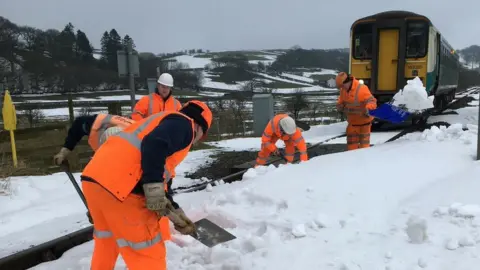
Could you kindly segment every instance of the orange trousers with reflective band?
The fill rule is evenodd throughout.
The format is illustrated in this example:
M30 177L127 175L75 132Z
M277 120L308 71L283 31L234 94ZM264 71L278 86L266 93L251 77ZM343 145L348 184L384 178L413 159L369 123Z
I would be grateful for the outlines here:
M368 123L364 125L354 125L348 124L346 132L347 140L347 149L349 150L353 150L361 148L366 148L370 147L370 136L372 123Z
M113 270L119 253L124 260L129 270L166 270L166 248L160 232L160 223L157 214L145 208L145 198L131 193L122 203L106 190L98 184L86 181L82 181L82 188L86 198L90 213L94 222L94 249L91 264L91 270Z
M270 150L267 149L269 148L262 148L259 152L256 161L256 165L265 165L268 160L268 159L271 154ZM284 156L289 163L293 162L295 151L295 145L292 143L285 143L285 152Z

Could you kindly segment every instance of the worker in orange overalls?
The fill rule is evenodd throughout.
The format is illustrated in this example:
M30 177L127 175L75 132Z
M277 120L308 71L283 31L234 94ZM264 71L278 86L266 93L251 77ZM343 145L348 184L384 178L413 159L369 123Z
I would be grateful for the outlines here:
M370 147L370 136L373 117L369 115L369 110L373 110L377 108L376 100L371 93L368 87L352 76L349 75L344 72L340 72L336 78L336 84L340 91L340 94L336 105L338 111L346 114L348 124L346 132L347 138L347 149L352 150Z
M280 154L275 144L281 138L285 143L285 158L288 163L293 162L295 151L295 147L297 147L300 153L300 161L308 161L307 147L305 141L299 128L297 128L295 121L291 117L286 114L278 114L271 120L270 120L265 129L261 139L261 149L256 160L256 166L265 165L271 153L278 156Z
M155 92L141 98L136 104L132 113L131 118L137 121L147 117L153 114L164 111L177 111L181 109L181 103L176 99L172 96L173 78L169 73L162 73L157 81L157 86Z
M181 103L176 99L172 96L172 88L174 85L174 81L172 76L168 73L162 73L159 77L156 88L155 93L150 94L141 98L136 104L132 113L131 118L137 121L147 117L153 114L164 111L177 111L181 109ZM171 193L171 186L173 182L173 179L176 175L175 171L173 171L169 183L169 190Z
M193 100L186 103L179 112L169 111L158 113L132 124L121 132L110 137L95 153L81 175L82 187L94 221L94 248L90 270L114 269L118 254L122 256L129 270L166 269L166 250L163 235L170 230L168 226L162 226L158 221L159 217L166 216L173 222L176 230L186 235L195 232L195 226L179 206L166 191L169 174L187 155L192 145L205 137L212 121L212 113L206 104L200 101Z
M60 150L54 157L54 163L59 166L68 156L78 143L84 136L88 136L88 142L93 151L96 151L105 140L107 136L111 135L110 132L117 132L135 122L131 119L115 115L105 114L95 114L97 115L85 116L80 116L75 119L68 131L68 133L63 146ZM112 127L118 127L118 129L108 129Z

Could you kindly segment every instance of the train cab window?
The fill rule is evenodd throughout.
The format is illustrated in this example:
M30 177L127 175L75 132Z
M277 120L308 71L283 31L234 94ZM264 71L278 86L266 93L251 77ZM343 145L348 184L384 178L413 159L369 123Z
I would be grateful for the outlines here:
M407 25L407 29L406 52L406 58L421 58L425 56L427 52L428 30L428 24L425 22L409 22Z
M360 60L367 59L372 59L372 47L373 43L372 39L373 29L373 25L369 23L368 24L362 23L364 24L359 24L354 27L352 40L353 44L353 57Z

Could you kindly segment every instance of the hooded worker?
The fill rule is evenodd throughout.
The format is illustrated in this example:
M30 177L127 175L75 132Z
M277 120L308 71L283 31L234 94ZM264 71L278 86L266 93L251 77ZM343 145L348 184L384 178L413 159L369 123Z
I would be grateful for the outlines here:
M88 136L88 143L94 152L97 150L107 137L120 131L124 128L135 122L131 119L115 115L105 114L95 114L97 115L85 116L80 116L75 119L68 131L68 133L63 146L60 150L54 157L54 163L59 166L69 155L84 136Z
M301 131L296 125L295 120L286 114L279 114L270 120L265 129L261 139L261 149L256 160L256 166L265 165L271 153L275 155L280 155L280 154L275 144L280 139L284 141L285 145L285 158L288 163L293 162L295 151L295 147L297 147L300 153L300 161L308 161L307 147Z
M377 108L376 100L371 93L368 87L358 80L344 72L340 72L336 78L336 84L340 91L336 106L338 111L346 114L348 124L346 132L347 138L347 149L352 150L370 147L370 136L373 117L369 115L369 110L373 110Z
M166 269L166 251L163 235L168 234L169 228L158 222L158 218L167 216L174 224L177 231L185 235L195 233L195 227L180 207L166 191L170 173L187 155L192 145L205 137L212 123L212 112L205 103L195 100L187 102L178 112L167 111L154 114L129 126L119 133L110 137L95 153L93 157L81 174L82 188L94 221L94 249L91 266L92 270L114 269L118 254L122 255L128 269L134 270L153 269Z
M131 118L136 121L140 120L149 116L156 113L164 111L177 111L181 109L181 103L176 99L172 95L172 89L174 85L174 81L172 76L168 73L163 73L158 78L156 87L155 92L141 98L136 104L132 113Z

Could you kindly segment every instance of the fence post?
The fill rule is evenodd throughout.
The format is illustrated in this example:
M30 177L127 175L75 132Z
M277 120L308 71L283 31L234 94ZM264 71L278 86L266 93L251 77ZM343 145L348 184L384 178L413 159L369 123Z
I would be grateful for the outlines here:
M112 102L107 105L108 111L108 113L113 115L117 115L121 116L122 115L121 104L120 102Z
M68 101L69 117L70 125L72 125L74 121L74 116L73 101L71 92L69 92L68 95Z

